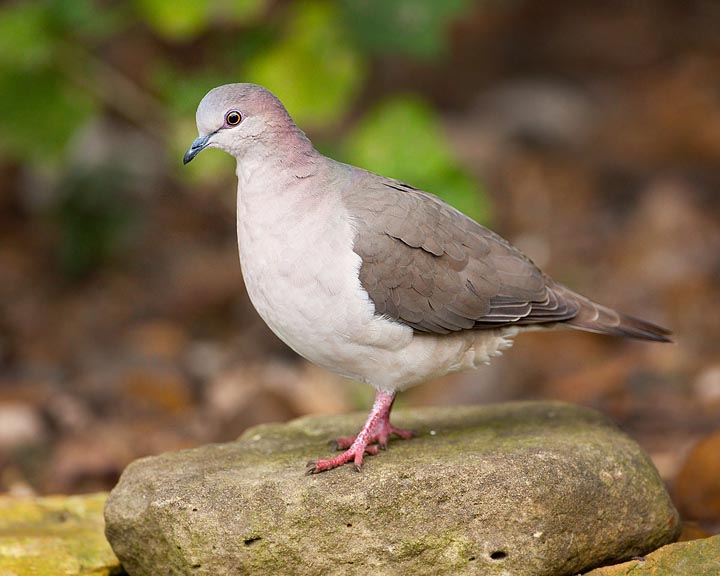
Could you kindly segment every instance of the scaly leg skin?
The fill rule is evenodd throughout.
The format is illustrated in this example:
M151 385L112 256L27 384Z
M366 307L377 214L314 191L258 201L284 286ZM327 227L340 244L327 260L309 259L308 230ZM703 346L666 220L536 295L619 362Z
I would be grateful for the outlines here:
M338 467L352 460L356 471L360 471L363 459L365 453L372 455L378 454L379 449L386 449L389 436L395 434L403 439L408 439L414 436L414 432L394 427L389 420L390 414L396 395L378 391L371 411L363 427L356 437L350 437L338 438L334 443L337 449L347 449L335 458L308 462L306 474L315 474Z

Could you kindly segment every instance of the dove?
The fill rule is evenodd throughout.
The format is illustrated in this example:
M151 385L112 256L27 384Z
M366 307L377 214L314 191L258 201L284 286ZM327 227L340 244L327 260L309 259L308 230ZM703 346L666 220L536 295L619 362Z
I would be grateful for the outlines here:
M307 463L308 474L323 472L351 462L359 472L365 456L386 448L391 435L408 440L414 433L391 425L390 415L397 393L409 387L452 372L480 367L511 346L514 337L525 331L564 328L668 343L671 331L596 303L553 280L508 241L431 194L406 183L333 160L318 152L275 95L257 84L235 83L214 88L203 97L195 114L199 134L182 159L185 165L206 148L221 149L237 159L237 236L242 273L252 305L273 332L300 356L334 373L371 385L377 391L372 409L357 436L335 440L340 455Z

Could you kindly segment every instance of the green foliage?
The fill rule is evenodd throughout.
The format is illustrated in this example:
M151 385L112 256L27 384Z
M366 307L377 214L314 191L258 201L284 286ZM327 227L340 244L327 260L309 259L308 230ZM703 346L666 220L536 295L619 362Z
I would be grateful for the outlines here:
M51 70L45 69L26 71L2 69L0 75L0 150L4 155L43 164L59 159L70 137L94 111L94 102L91 96L76 89Z
M268 0L223 0L214 2L216 20L227 19L231 21L239 23L246 23L256 21L259 17L266 9L268 4Z
M350 135L346 143L345 156L348 162L409 183L439 196L460 210L481 221L487 219L488 207L475 182L458 164L455 159L432 109L426 104L414 98L400 97L383 103L365 117L358 128Z
M210 0L174 0L170 2L166 0L135 0L134 4L138 13L142 19L160 35L169 39L180 40L191 38L208 27Z
M110 6L98 0L78 0L62 1L47 0L39 2L50 21L50 27L55 35L63 38L68 44L75 44L81 41L101 40L109 38L123 27L130 23L131 15L120 2Z
M0 15L0 66L23 70L34 69L50 62L55 45L54 39L50 34L48 18L44 8L39 4L18 4L3 9Z
M0 7L0 67L4 70L25 70L52 69L55 74L61 77L68 54L67 47L76 45L82 42L107 38L114 34L125 21L125 12L115 9L101 9L93 0L74 0L67 2L47 2L16 3Z
M296 4L284 37L267 52L250 61L246 68L246 80L263 85L278 95L299 124L304 125L324 126L336 121L347 112L355 96L359 91L365 75L365 64L350 43L340 23L338 7L330 2L315 0Z
M358 46L365 52L373 54L396 53L418 58L427 59L435 58L441 55L445 46L446 30L450 22L457 18L467 6L468 0L341 0L348 25Z
M467 6L467 0L393 0L304 0L277 4L266 0L134 0L128 3L108 3L101 0L37 1L2 4L0 13L0 159L30 168L63 167L74 134L101 114L119 115L139 129L164 137L170 163L185 178L208 184L231 175L233 160L215 150L203 153L203 160L181 169L181 157L196 135L194 112L200 98L212 87L226 82L249 81L264 85L279 95L300 126L312 132L322 128L325 149L345 151L346 160L404 180L439 194L464 211L481 218L488 213L471 178L457 165L430 107L416 100L404 99L382 102L371 114L358 120L358 129L343 141L331 129L349 118L357 98L363 94L372 58L395 52L413 58L438 58L445 49L448 25ZM69 176L61 170L51 172L64 180L61 201L53 215L60 233L59 253L67 274L82 276L114 254L132 217L116 178L106 172ZM138 67L134 50L122 51L134 37L148 43L147 61ZM156 104L154 112L131 110L145 102ZM151 114L156 123L151 129L141 121ZM113 93L113 85L125 88L123 94Z
M71 135L95 110L93 97L73 84L65 73L63 59L67 56L65 35L67 19L72 14L77 16L86 2L51 3L52 9L48 10L46 4L39 3L11 5L0 9L0 110L0 151L10 157L46 164L58 159ZM75 10L70 13L69 6L76 6Z
M153 30L166 39L174 41L183 41L192 39L208 29L214 22L223 22L242 23L253 20L265 9L268 0L176 0L172 1L162 0L134 0L134 5L138 14Z

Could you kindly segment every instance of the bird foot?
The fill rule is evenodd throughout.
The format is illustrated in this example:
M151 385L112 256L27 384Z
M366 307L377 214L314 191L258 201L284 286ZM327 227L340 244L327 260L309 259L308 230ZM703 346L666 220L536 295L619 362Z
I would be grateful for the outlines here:
M342 437L331 442L339 450L345 450L343 453L331 459L323 459L307 462L306 474L314 474L330 470L353 460L355 471L360 472L363 460L365 454L375 455L381 450L386 450L389 434L395 434L402 439L409 439L416 435L412 431L398 428L388 423L382 432L362 439L360 434L356 437Z
M347 450L341 454L331 459L321 459L314 461L309 461L306 466L306 475L315 474L336 468L352 460L354 464L355 470L359 472L361 468L364 454L367 453L373 455L379 451L378 445L372 445L363 447L359 445Z
M331 459L324 459L308 462L306 474L315 474L335 468L352 461L356 470L360 471L365 454L376 455L380 449L386 450L388 439L393 433L403 439L409 439L415 435L412 431L394 427L389 420L389 415L395 395L378 392L375 403L366 423L356 437L343 437L336 439L333 443L336 449L345 451L341 454Z

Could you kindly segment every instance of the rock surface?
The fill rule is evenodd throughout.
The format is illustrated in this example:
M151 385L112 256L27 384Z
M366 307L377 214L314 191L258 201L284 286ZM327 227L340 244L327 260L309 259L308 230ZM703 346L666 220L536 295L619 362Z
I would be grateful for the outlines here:
M558 403L516 403L483 407L422 409L395 413L395 425L416 429L420 436L409 441L391 442L389 452L367 458L361 474L349 466L315 476L303 476L305 460L328 455L327 440L357 431L365 415L302 418L285 425L263 425L250 429L236 442L171 453L137 461L128 467L106 505L106 535L131 576L246 574L457 574L563 576L647 553L676 539L679 531L678 516L653 465L637 445L596 412Z
M667 545L641 559L634 560L611 566L599 568L590 572L585 576L718 576L720 572L720 535L712 537Z
M0 576L120 576L124 573L104 536L102 511L107 494L95 494L86 496L27 498L0 497Z

